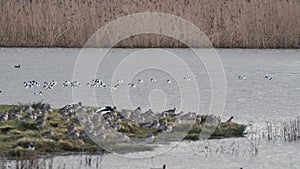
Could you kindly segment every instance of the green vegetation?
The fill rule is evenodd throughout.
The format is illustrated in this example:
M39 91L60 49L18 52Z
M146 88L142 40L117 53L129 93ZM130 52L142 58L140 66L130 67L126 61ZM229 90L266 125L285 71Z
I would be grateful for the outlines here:
M17 111L20 107L21 106L13 105L0 105L0 112L3 111L8 111L13 109L17 109Z
M201 132L201 135L204 135L209 134L209 139L219 139L226 138L239 137L243 137L243 134L246 128L246 125L234 123L230 122L231 123L219 123L221 124L217 126L211 125L205 125L204 127L199 125L194 125L189 132L185 138L185 139L190 140L198 140Z
M18 155L23 152L30 151L27 150L30 143L35 143L36 150L41 154L51 153L80 152L103 152L103 150L101 149L91 141L88 141L84 139L68 139L66 129L72 122L64 121L58 111L59 110L55 110L48 116L46 126L40 128L36 127L36 122L29 122L13 120L10 120L0 124L0 150L1 154L5 154L10 156L14 156ZM8 111L14 108L19 110L19 106L1 105L0 108L0 112L4 110ZM54 134L48 138L43 137L42 134L51 129Z

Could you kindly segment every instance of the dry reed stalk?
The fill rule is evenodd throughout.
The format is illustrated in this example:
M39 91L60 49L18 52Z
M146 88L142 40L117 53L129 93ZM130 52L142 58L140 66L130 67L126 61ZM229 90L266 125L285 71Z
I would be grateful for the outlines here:
M282 125L283 131L283 135L284 141L294 142L298 140L300 137L299 133L300 127L300 122L298 118L297 120L293 120L289 122L283 123Z
M195 0L167 0L163 1L155 0L150 1L114 0L89 0L85 1L71 0L67 1L61 0L45 1L47 0L0 0L0 46L7 46L11 47L15 46L38 47L81 47L92 34L98 29L117 18L131 14L147 11L169 13L184 18L199 27L208 37L215 47L268 48L300 48L300 0L291 0L287 1L281 0L206 0L199 1ZM149 34L144 34L128 38L116 45L116 47L184 47L186 46L177 40L159 35Z

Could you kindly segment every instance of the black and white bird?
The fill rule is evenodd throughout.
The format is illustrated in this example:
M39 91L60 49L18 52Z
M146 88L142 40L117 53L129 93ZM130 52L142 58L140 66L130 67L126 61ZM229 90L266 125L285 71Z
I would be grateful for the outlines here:
M142 79L138 79L138 83L143 83L143 80Z
M117 84L111 87L113 89L117 89L119 86L119 84Z
M238 80L246 80L246 76L243 76L239 75L238 78Z
M150 81L152 82L156 82L156 79L151 78Z
M116 107L114 107L112 108L111 106L108 106L101 108L96 111L96 113L101 113L101 115L106 115L104 114L110 113L116 110Z
M118 79L117 82L118 83L120 84L124 82L123 81L122 79Z
M35 145L32 141L29 145L28 150L34 151L35 149Z
M19 65L15 65L14 68L21 68L21 67L20 63Z
M42 91L37 91L32 94L36 95L40 95L41 96L43 94Z
M136 85L132 83L131 83L128 85L132 88L136 88Z
M171 117L175 117L176 115L176 108L171 109L167 110L162 113L163 114L166 116Z
M184 77L185 82L186 81L190 81L190 78Z
M274 77L270 76L265 76L265 79L270 80L274 79Z

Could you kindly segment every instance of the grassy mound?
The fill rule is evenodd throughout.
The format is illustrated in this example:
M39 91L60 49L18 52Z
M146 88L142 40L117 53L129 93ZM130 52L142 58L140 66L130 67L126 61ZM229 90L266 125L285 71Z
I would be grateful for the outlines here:
M4 154L10 156L16 156L29 151L28 147L30 143L35 143L36 148L35 153L43 154L52 153L81 152L104 152L104 150L98 147L92 140L87 137L79 137L75 139L71 139L66 136L70 134L66 129L72 124L76 126L78 132L82 132L84 129L79 123L77 118L71 118L68 120L64 119L58 109L53 109L47 116L46 121L46 125L42 127L37 127L37 122L33 121L10 120L0 123L0 154ZM175 118L169 117L158 120L166 120L169 124L173 125L173 131L169 133L165 133L161 135L163 131L159 129L144 128L134 122L126 120L121 121L121 129L118 131L132 138L145 138L150 134L155 134L159 139L159 134L163 140L177 140L181 138L189 140L198 140L200 136L207 136L206 138L216 139L234 137L242 137L246 127L245 125L234 123L233 122L221 123L217 125L212 125L205 123L206 116L202 116L203 120L202 124L185 123L175 124ZM121 152L128 152L129 147L131 151L140 151L151 150L151 147L143 146L118 145L116 143L116 149L120 149ZM14 110L22 110L22 106L10 105L0 105L0 112ZM44 106L41 102L36 104L30 106L35 109ZM44 133L51 130L53 134L49 136L45 136Z

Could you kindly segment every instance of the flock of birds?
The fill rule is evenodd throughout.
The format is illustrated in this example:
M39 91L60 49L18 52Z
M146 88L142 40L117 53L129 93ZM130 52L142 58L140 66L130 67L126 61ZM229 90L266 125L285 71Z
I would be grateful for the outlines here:
M27 89L35 87L39 87L40 86L40 82L36 81L37 80L33 80L31 81L27 81L23 82L24 88ZM51 90L57 85L57 81L53 80L49 82L44 82L42 87L43 87L44 90ZM41 95L44 93L41 91L36 91L32 93L35 95Z
M104 81L100 79L92 79L91 81L85 84L85 86L90 87L95 87L95 88L99 87L106 88L117 89L125 82L121 79L118 79L116 84L112 85L106 85ZM77 88L81 86L81 83L78 81L64 81L62 84L64 88ZM23 82L25 90L26 89L27 89L40 86L40 83L36 80L30 80L32 81L27 81ZM42 87L43 87L44 90L51 90L57 85L57 81L53 80L49 82L44 82ZM145 82L144 81L143 79L138 79L136 83L128 83L128 86L132 88L136 88L137 86L137 84L141 84ZM272 76L267 75L263 77L267 80L272 80L275 78ZM245 76L239 75L238 78L238 80L245 80L248 78ZM33 94L36 95L43 95L43 92L41 91L34 91ZM174 82L170 79L167 79L165 83L170 84ZM186 81L190 81L190 78L186 77L183 77L183 80ZM149 81L153 83L157 81L156 79L152 78ZM16 65L13 67L17 68L21 68L21 65ZM0 94L2 94L2 92L0 89Z
M97 87L106 88L117 89L125 82L121 79L118 79L115 85L107 85L103 80L99 79L92 79L91 81L85 84L85 86L90 87L99 88ZM61 85L65 88L77 88L81 86L81 83L78 81L64 81ZM27 81L23 82L23 84L25 89L28 89L41 86L40 82L39 82L36 80L29 80L31 81ZM43 84L42 88L45 90L51 90L56 86L58 82L54 80L49 81L51 82L43 82ZM144 81L143 79L138 79L136 83L128 83L128 86L132 88L136 88L137 86L137 84L141 84L145 82ZM268 80L272 80L275 78L272 76L267 75L263 77L265 78L264 79ZM36 95L43 95L43 93L40 89L39 91L34 91L33 94ZM239 75L238 78L238 80L245 80L248 78L245 76ZM166 83L169 84L173 83L173 81L167 78ZM153 83L157 81L156 79L152 78L149 81ZM190 78L186 77L184 77L183 80L186 81L190 81ZM2 94L2 92L0 89L0 94Z
M275 78L272 76L267 75L263 77L267 80L272 80ZM239 75L238 78L238 80L245 80L248 78L245 76Z
M117 79L116 84L111 85L107 85L103 80L99 79L95 78L97 79L93 79L85 84L86 87L96 88L100 87L102 88L117 89L121 86L120 85L124 83L124 80L120 79ZM41 83L39 81L35 80L31 80L23 82L24 88L27 89L38 87L42 86L41 85ZM65 88L77 88L82 86L80 82L78 81L64 81L61 85ZM57 87L58 82L54 80L49 81L51 82L43 82L43 84L42 88L45 90L52 90L56 85ZM143 84L144 82L144 80L142 79L138 79L135 84L132 82L128 83L128 87L132 88L136 88L138 84ZM41 91L34 91L33 94L36 95L43 95L43 92ZM166 83L169 84L173 83L173 81L167 78ZM153 78L151 78L150 81L151 83L155 83L157 80ZM186 81L190 81L190 78L184 77L183 80ZM0 92L1 94L1 90Z

